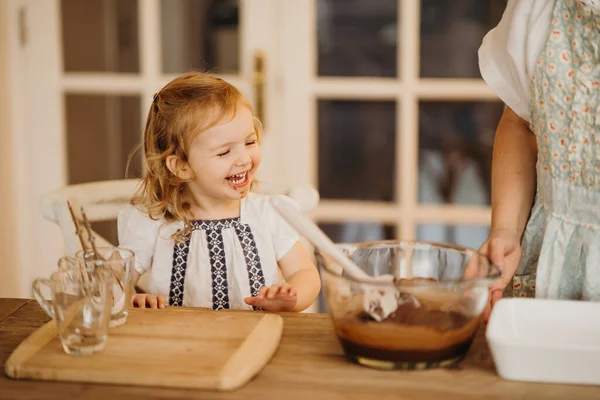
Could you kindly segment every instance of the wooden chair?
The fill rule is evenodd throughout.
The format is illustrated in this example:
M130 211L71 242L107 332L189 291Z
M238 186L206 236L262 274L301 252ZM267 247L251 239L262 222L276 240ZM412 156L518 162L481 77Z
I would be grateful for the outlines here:
M44 218L59 225L65 244L65 251L67 255L73 255L82 248L75 231L66 200L70 200L75 208L83 207L90 222L94 222L116 220L121 209L127 205L139 182L138 178L137 179L116 180L102 181L72 185L55 190L45 194L42 198L41 207ZM287 195L296 201L303 212L308 212L318 204L319 195L316 189L310 186L293 186L280 184L260 183L258 187L260 193L273 194L283 194ZM117 243L110 243L103 237L96 232L92 232L98 246L104 246L117 245ZM147 286L148 274L144 274L138 283L138 288L145 292ZM307 242L303 241L303 245L307 246ZM307 250L312 250L309 246Z

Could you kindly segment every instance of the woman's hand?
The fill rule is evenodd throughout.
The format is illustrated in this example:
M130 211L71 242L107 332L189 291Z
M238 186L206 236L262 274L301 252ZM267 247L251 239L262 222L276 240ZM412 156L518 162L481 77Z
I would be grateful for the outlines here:
M256 297L249 297L245 299L246 304L261 308L266 311L293 311L297 302L297 290L288 283L285 282L280 285L273 285L269 287L263 286Z
M166 305L166 297L160 295L156 296L149 294L134 294L131 299L131 306L139 308L153 308L164 309Z
M483 316L484 322L488 320L492 309L495 304L502 296L502 292L512 279L518 266L521 254L520 237L516 232L508 229L492 229L487 240L480 248L480 252L489 257L492 263L496 266L501 269L503 275L502 278L490 286L490 293L488 303L484 311Z

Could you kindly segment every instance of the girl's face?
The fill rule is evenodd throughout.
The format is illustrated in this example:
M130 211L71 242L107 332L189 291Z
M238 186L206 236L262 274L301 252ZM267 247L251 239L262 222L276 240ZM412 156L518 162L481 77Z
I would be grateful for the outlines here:
M239 105L234 119L226 118L209 129L197 135L193 140L189 149L188 165L192 172L192 179L187 182L189 188L194 197L201 203L212 204L229 200L238 200L246 196L250 189L250 184L255 177L261 161L261 156L257 133L254 126L252 113L246 106Z

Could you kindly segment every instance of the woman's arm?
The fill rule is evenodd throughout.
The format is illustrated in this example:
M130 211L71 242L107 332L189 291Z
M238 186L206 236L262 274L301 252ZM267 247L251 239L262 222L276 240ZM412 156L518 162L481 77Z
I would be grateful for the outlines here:
M537 145L535 136L530 129L528 123L520 117L510 108L506 107L498 126L494 143L492 167L492 230L504 230L514 233L520 238L523 233L531 208L535 192L536 180Z
M511 280L518 266L521 252L520 243L530 212L535 191L536 177L537 143L534 135L530 129L528 123L517 115L513 110L507 107L503 114L497 129L493 152L492 171L492 224L490 234L486 242L481 246L480 251L489 256L493 264L499 267L503 273L502 278L490 287L490 296L488 304L483 314L483 319L487 320L494 305L502 296L502 292Z

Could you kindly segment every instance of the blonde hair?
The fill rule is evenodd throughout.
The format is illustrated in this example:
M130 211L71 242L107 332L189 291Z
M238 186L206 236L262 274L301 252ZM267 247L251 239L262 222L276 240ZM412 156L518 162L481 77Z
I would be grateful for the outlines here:
M248 101L237 88L220 78L200 72L191 72L178 77L170 82L155 95L149 111L145 128L143 142L145 174L131 201L133 205L142 207L152 219L164 218L167 222L184 221L186 228L174 234L173 238L180 241L192 230L188 213L189 204L182 202L181 195L186 183L178 176L177 171L171 172L167 167L167 157L174 156L187 163L189 145L198 134L216 125L226 117L235 117L238 106L242 106L252 110ZM261 127L260 122L255 118L254 126L260 141Z

